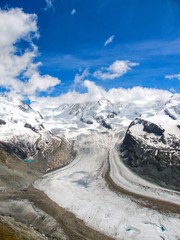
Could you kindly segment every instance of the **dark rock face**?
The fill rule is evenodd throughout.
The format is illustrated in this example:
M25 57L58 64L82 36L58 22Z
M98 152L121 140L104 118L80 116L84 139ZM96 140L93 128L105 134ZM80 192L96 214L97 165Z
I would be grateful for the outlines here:
M112 129L111 125L106 123L103 119L101 122L101 126L103 126L103 127L108 129Z
M108 118L113 118L118 115L116 112L112 112L108 114L107 117Z
M84 120L83 118L79 119L84 123L89 124L93 124L93 121L89 120Z
M34 126L33 128L32 125L27 123L26 122L24 126L25 128L29 128L33 131L36 132L38 132L38 128L37 130Z
M32 108L26 103L22 101L21 102L19 106L20 109L24 112L28 112L32 110Z
M156 135L160 135L158 136L162 135L165 130L163 129L159 126L153 123L143 119L138 118L136 119L130 124L129 128L137 124L142 124L143 126L143 131L147 132L148 133L152 133Z
M174 120L178 119L175 117L177 116L175 116L167 109L165 109L164 112L170 117Z
M98 123L103 127L108 129L112 129L111 125L105 122L105 121L102 116L98 116L95 118Z
M5 125L6 123L4 120L0 119L0 125Z
M5 142L0 142L0 150L1 148L3 149L10 154L14 154L21 159L25 159L27 157L27 153L28 152L24 151L24 145L25 144L21 143L15 145L11 143Z
M168 138L164 136L164 129L155 124L142 119L137 119L131 123L127 131L123 142L121 146L121 155L127 165L134 171L143 177L160 185L169 188L180 191L180 144L179 140L174 136L169 135ZM132 126L138 124L143 124L143 134L141 137L133 135L131 131ZM153 137L147 141L146 134L149 133L154 133Z

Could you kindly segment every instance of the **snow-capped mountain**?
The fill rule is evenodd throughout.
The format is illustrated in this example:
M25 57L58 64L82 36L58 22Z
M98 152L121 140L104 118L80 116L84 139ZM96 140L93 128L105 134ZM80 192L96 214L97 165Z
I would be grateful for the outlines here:
M137 118L132 122L128 128L122 147L122 154L125 159L125 161L131 168L145 177L149 179L153 180L162 185L171 187L171 188L180 190L180 96L174 96L168 101L163 109L158 113L153 116L146 118Z
M42 115L38 112L33 110L29 105L24 102L9 98L5 97L0 97L0 147L1 155L5 156L4 155L4 151L13 156L20 162L27 161L34 161L34 168L43 172L47 171L47 169L57 168L70 160L69 154L71 154L69 148L68 144L65 139L59 137L54 135L48 130L46 130L43 124L44 121ZM64 153L60 154L63 146ZM67 156L64 156L66 152ZM66 159L69 157L69 160Z
M107 99L103 99L98 101L92 102L79 103L69 104L63 104L56 108L44 108L40 110L43 116L43 123L46 128L50 130L55 134L59 134L66 131L76 132L90 130L95 130L106 131L120 126L128 126L132 120L142 115L145 116L149 116L153 115L163 108L165 101L156 99L153 101L145 102L141 101L137 102L112 102Z
M55 108L43 108L39 112L32 109L28 104L5 97L0 97L0 146L5 150L14 154L22 160L29 159L38 160L42 160L46 159L44 169L57 167L64 163L68 162L69 155L73 149L64 146L71 146L64 137L76 139L77 134L86 133L93 130L101 132L108 131L116 131L123 126L128 129L124 140L123 149L124 154L127 158L126 162L132 166L136 167L153 161L156 163L158 171L166 175L162 169L166 169L166 165L172 169L175 167L179 169L179 139L180 135L179 122L180 115L179 94L166 101L154 99L154 101L145 102L141 101L131 102L112 102L107 99L91 102L68 104L63 104ZM61 154L61 161L57 160L59 156L59 152L63 145L66 155Z
M72 217L89 227L114 239L136 239L144 239L148 236L153 236L153 239L160 239L162 232L167 240L170 232L173 239L178 239L179 232L177 215L165 215L159 211L155 211L155 207L162 211L172 209L177 214L179 198L178 192L162 188L141 178L140 175L162 185L180 191L179 184L179 130L179 96L175 95L171 99L147 101L140 100L135 102L127 101L114 102L107 99L91 102L68 104L61 104L55 108L41 108L38 112L25 103L4 97L0 97L0 192L11 194L19 199L19 195L23 194L25 200L27 193L28 205L32 201L45 211L51 209L56 219L58 206L72 213L69 218L64 211L60 217L60 222L70 227L75 224ZM23 199L20 203L22 207L15 210L14 216L19 215L24 219L24 211L27 216L33 215L26 213ZM12 209L6 200L4 207L0 207L0 214L12 215ZM41 215L39 224L28 216L27 218L32 227L42 226L47 219ZM52 229L47 232L54 232L56 239L62 239L56 235L57 231ZM143 199L149 203L148 207L144 206ZM135 170L138 174L134 174L129 168ZM17 204L13 202L13 207ZM138 201L133 200L137 197ZM128 167L124 165L125 161Z
M0 128L1 134L1 139L11 137L15 130L16 134L16 135L26 133L31 133L33 136L32 131L37 132L45 128L42 124L42 117L39 112L34 111L29 105L24 102L15 100L10 98L0 97L0 123L2 127Z

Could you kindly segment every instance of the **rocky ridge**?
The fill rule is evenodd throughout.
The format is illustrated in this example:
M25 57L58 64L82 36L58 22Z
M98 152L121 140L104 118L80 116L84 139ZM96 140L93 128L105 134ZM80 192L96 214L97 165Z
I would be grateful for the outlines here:
M159 184L164 187L168 187L175 190L180 190L180 131L179 127L180 115L180 110L179 97L169 99L171 100L165 104L165 108L155 115L151 117L147 118L137 118L133 121L132 121L127 130L123 143L121 147L121 155L123 158L125 163L134 171L149 180Z

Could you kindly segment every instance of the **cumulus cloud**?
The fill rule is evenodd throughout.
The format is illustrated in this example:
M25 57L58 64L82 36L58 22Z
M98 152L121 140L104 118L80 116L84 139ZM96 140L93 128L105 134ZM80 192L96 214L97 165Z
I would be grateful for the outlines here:
M33 43L33 39L38 37L37 16L34 14L28 14L24 13L22 9L16 8L14 9L0 10L0 27L1 31L0 38L0 86L5 88L9 90L13 94L35 94L39 91L47 91L56 84L59 84L61 81L56 78L50 77L49 75L41 76L37 68L42 64L39 62L34 62L35 58L38 52L38 48ZM24 49L21 48L19 49L16 44L22 40L24 40L28 43L28 47Z
M43 9L46 11L49 9L53 9L54 11L54 5L53 7L54 0L45 0L46 2L46 7Z
M5 10L1 10L0 8L0 27L1 31L0 38L0 45L1 49L10 46L16 42L21 39L25 39L30 40L33 36L36 37L38 36L37 21L37 16L34 14L25 14L21 9L15 8L16 9Z
M50 89L59 84L60 84L61 81L57 78L53 77L49 75L45 75L41 76L38 72L35 72L31 77L27 83L26 83L25 87L24 94L31 95L32 95L37 92L42 92L50 90Z
M71 14L71 15L75 15L76 13L76 9L72 9Z
M172 75L168 75L164 77L167 79L171 79L169 80L174 79L180 80L180 74L174 74Z
M33 101L32 106L37 109L39 109L39 110L45 106L48 107L58 107L61 102L61 104L66 103L70 104L79 103L92 102L97 101L102 99L106 99L112 102L113 103L121 102L126 104L131 103L147 105L157 103L158 101L165 102L170 98L172 94L168 91L163 90L146 88L140 87L135 87L130 89L118 88L114 88L110 89L107 91L100 86L96 85L95 82L89 80L85 80L83 83L84 87L86 87L87 91L86 93L80 93L76 91L71 91L65 94L63 94L57 97L49 97L33 98Z
M111 36L105 41L104 46L106 46L111 43L112 43L113 39L114 41L115 35L113 35Z
M139 65L139 63L131 62L127 60L125 61L121 60L117 60L108 67L104 68L101 68L101 69L94 72L94 77L99 78L97 79L105 80L109 79L112 80L116 78L120 77L125 74L129 71L133 69L131 68Z

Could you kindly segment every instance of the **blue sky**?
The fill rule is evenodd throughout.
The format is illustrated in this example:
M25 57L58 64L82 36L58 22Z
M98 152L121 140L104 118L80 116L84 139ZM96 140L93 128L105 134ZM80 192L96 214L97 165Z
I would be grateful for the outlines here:
M180 0L77 0L33 0L29 1L19 0L0 0L0 9L22 8L22 12L31 14L35 13L38 17L37 24L40 37L33 39L33 43L38 47L38 52L33 62L43 62L38 71L43 75L47 74L52 76L61 80L61 84L56 84L51 92L46 93L54 96L75 89L81 92L85 91L82 82L87 78L107 90L111 88L127 88L137 86L162 89L180 92L180 50ZM26 41L17 41L16 44L20 50L26 47ZM75 77L79 76L79 80L75 83ZM83 75L84 69L87 74ZM116 62L116 66L112 64Z

